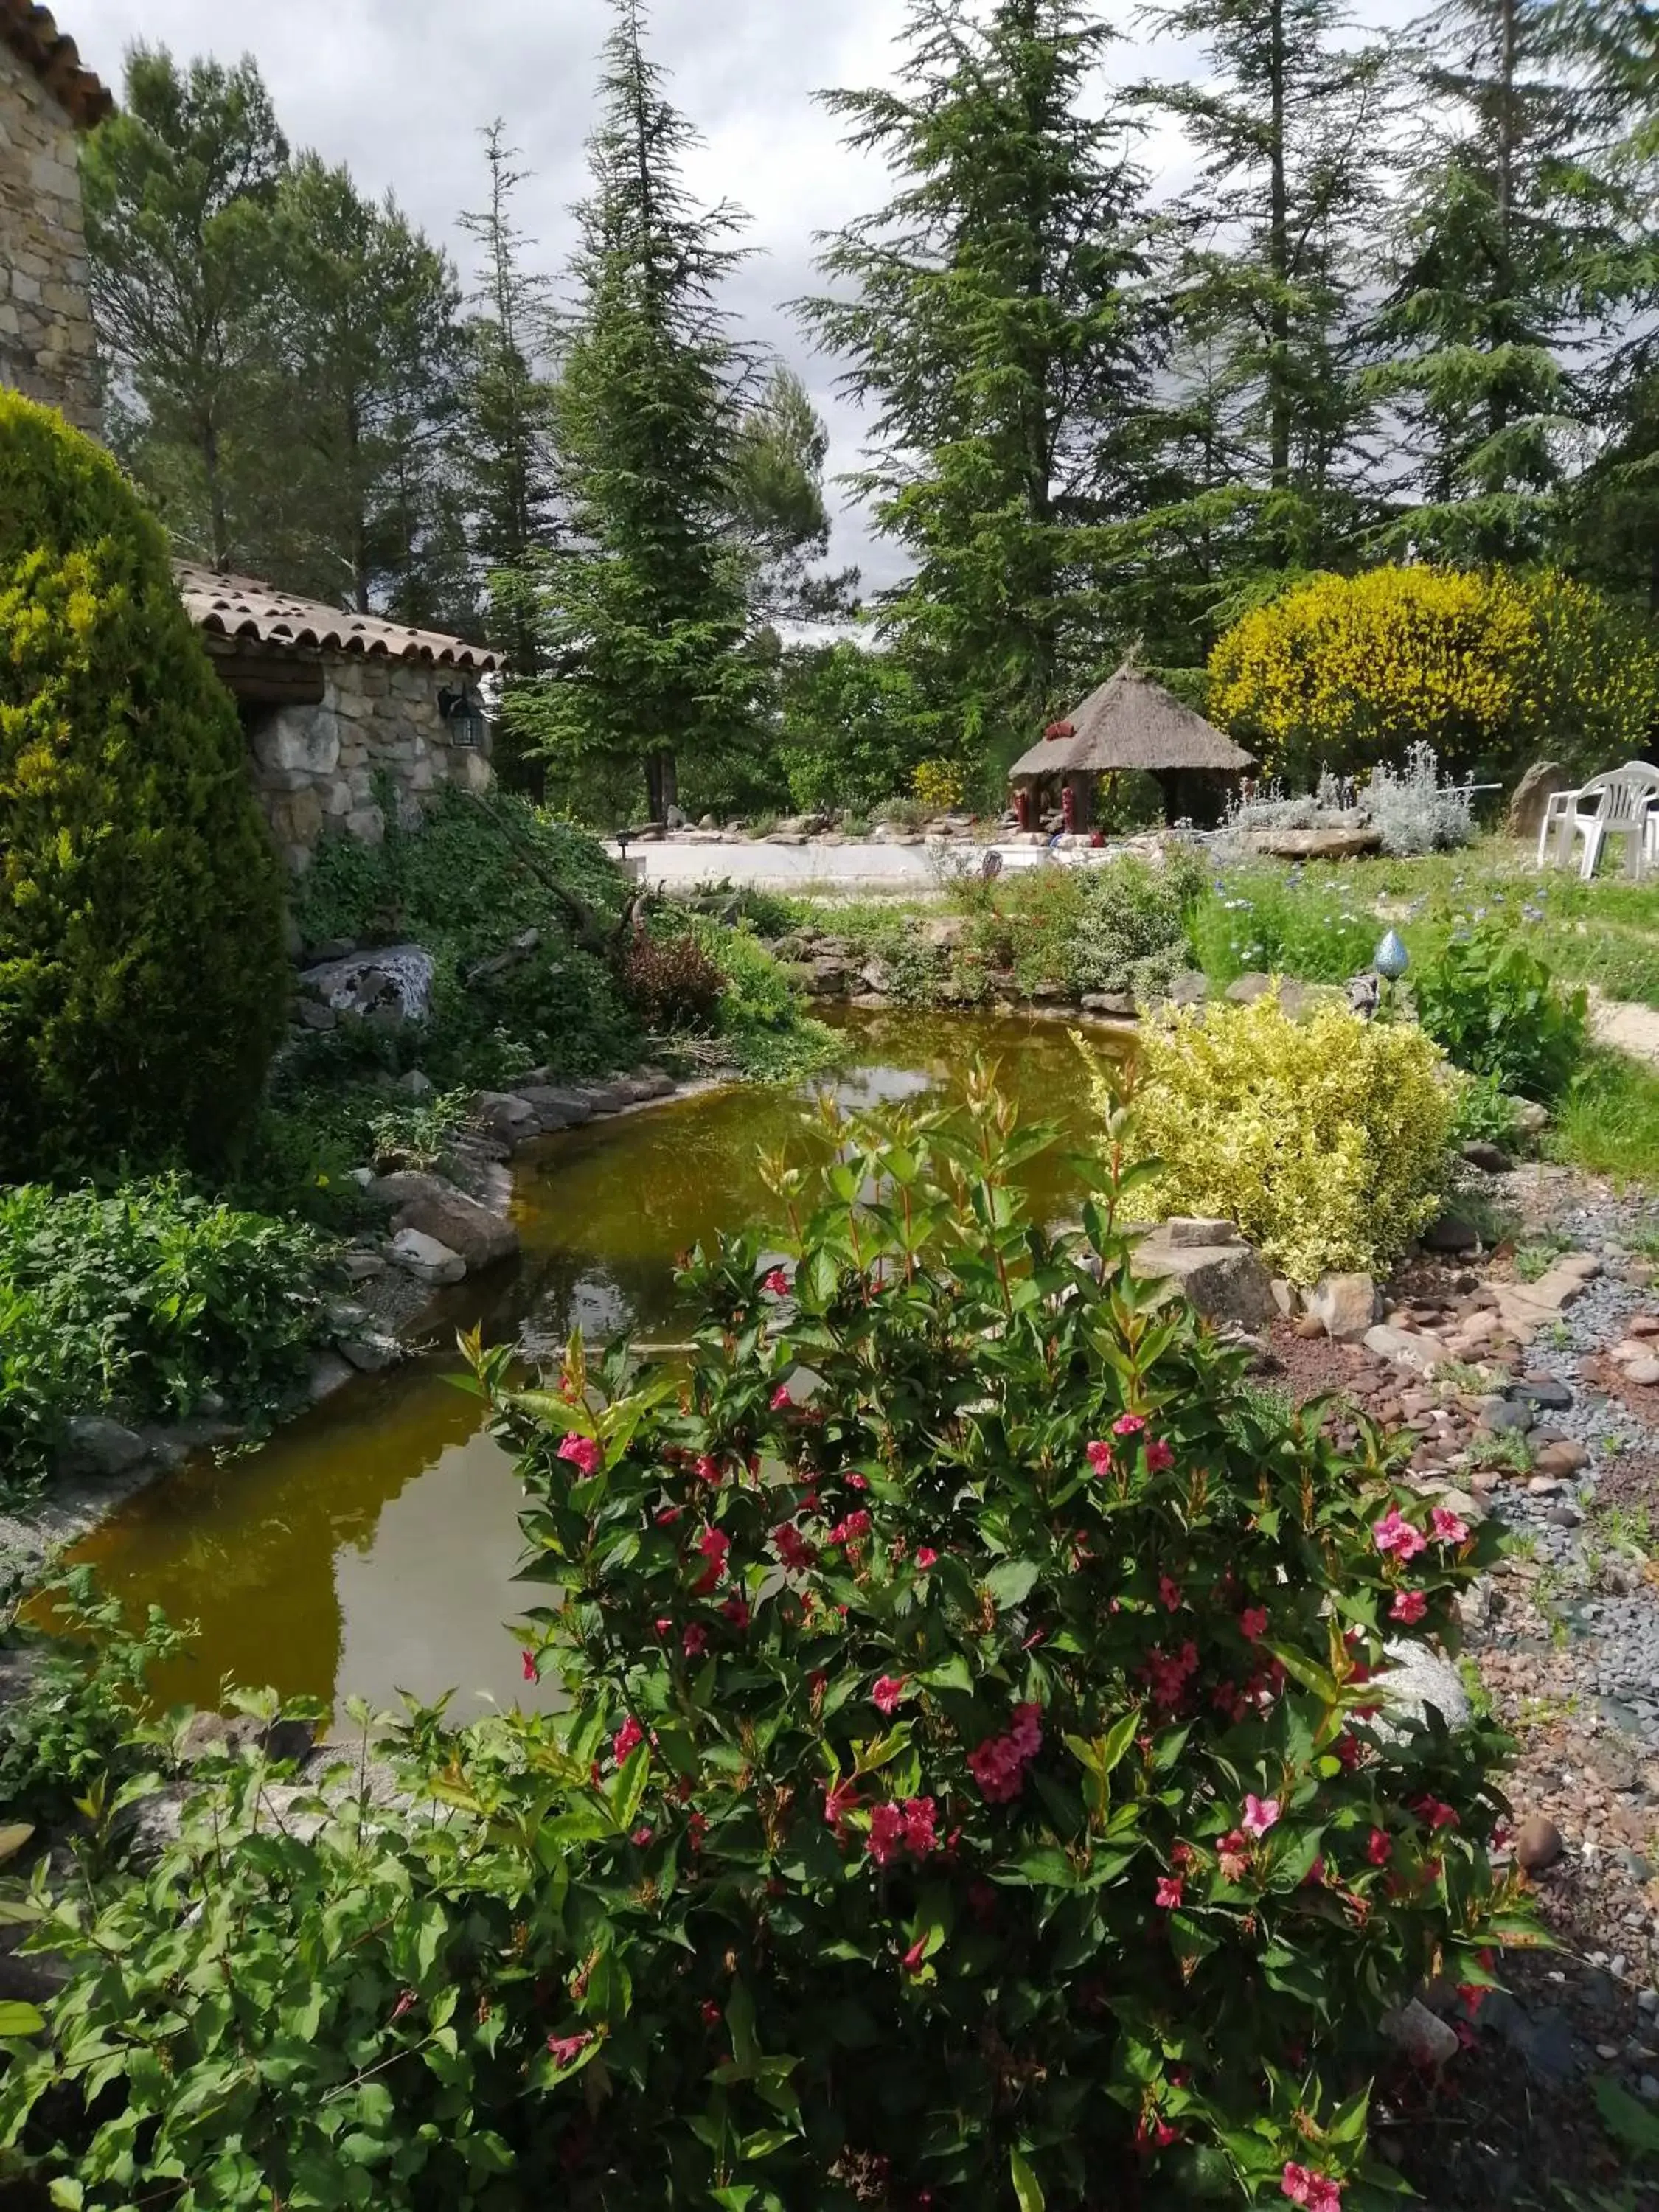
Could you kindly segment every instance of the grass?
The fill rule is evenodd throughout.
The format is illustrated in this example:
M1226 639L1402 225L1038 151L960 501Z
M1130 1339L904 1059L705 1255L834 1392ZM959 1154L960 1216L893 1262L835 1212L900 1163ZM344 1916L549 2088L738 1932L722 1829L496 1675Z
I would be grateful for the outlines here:
M1649 1182L1659 1180L1659 1073L1613 1051L1594 1050L1560 1105L1547 1141L1548 1152L1557 1159L1619 1181Z

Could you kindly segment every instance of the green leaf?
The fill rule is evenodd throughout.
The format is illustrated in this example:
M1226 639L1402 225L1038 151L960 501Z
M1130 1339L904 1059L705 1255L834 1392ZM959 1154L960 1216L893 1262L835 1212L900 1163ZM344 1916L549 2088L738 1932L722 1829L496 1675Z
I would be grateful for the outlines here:
M1604 2124L1623 2148L1642 2160L1659 2156L1659 2116L1630 2095L1619 2083L1607 2075L1597 2075L1593 2083L1594 2094Z
M985 1586L999 1611L1007 1611L1021 1605L1039 1578L1039 1568L1032 1561L1015 1559L1002 1562L990 1570L985 1578Z
M1020 2212L1045 2212L1046 2200L1042 2191L1030 2166L1018 2148L1011 2149L1011 2173Z
M44 2014L34 2006L21 2001L0 2001L0 2039L31 2037L43 2033L46 2024Z
M0 1863L9 1860L22 1850L35 1832L33 1826L27 1824L15 1824L0 1827Z

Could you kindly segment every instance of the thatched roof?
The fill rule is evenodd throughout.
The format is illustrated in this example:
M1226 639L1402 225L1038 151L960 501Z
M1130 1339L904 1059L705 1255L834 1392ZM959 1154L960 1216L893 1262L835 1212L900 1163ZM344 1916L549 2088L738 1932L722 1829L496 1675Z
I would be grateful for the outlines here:
M1196 713L1182 703L1165 689L1126 665L1092 693L1070 717L1075 733L1069 738L1042 738L1012 765L1011 781L1026 781L1062 774L1202 769L1238 774L1252 768L1254 759Z

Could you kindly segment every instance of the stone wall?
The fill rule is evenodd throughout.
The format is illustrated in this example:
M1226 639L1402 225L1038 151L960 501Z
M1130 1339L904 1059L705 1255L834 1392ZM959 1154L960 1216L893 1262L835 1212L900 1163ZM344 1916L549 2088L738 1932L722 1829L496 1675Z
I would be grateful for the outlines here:
M94 330L90 310L76 132L67 114L27 64L0 40L0 384L58 407L78 428L100 434Z
M438 692L461 687L459 672L428 665L330 653L319 656L324 678L323 702L243 712L248 722L254 781L275 836L292 869L304 871L321 836L340 830L371 844L381 842L387 823L376 795L377 782L387 776L403 822L412 827L428 796L447 784L481 792L492 781L487 756L481 750L450 744Z

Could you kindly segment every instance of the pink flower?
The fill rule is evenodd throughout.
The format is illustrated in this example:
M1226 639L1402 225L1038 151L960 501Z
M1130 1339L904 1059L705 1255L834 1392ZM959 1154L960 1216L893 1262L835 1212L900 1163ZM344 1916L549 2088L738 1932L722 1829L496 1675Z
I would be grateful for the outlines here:
M869 1534L872 1526L872 1518L867 1511L860 1510L851 1513L828 1532L825 1540L830 1545L845 1547L861 1540Z
M629 1715L618 1729L612 1741L612 1753L615 1763L620 1766L636 1747L644 1741L644 1731L638 1720Z
M872 1810L869 1836L869 1854L878 1867L887 1865L903 1847L906 1840L904 1815L899 1806L892 1803L881 1803Z
M1180 1609L1183 1601L1181 1588L1168 1574L1159 1577L1159 1598L1167 1611L1173 1613Z
M634 1831L629 1839L636 1847L644 1848L649 1845L653 1839L653 1832L648 1826L643 1826Z
M1371 1865L1381 1866L1386 1864L1392 1856L1393 1846L1392 1840L1387 1832L1374 1826L1370 1831L1367 1846L1367 1856Z
M1260 1607L1247 1607L1241 1615L1240 1625L1242 1632L1247 1639L1253 1642L1260 1640L1266 1633L1270 1620L1267 1608Z
M1358 1739L1349 1733L1345 1733L1334 1742L1334 1750L1340 1764L1346 1770L1352 1771L1357 1766L1360 1758L1362 1747Z
M654 1516L656 1525L664 1527L674 1525L684 1516L684 1507L678 1505L670 1505L659 1510Z
M861 1474L854 1473L847 1474L845 1480L848 1486L858 1492L867 1492L869 1486L867 1478Z
M694 1472L698 1479L712 1485L718 1486L724 1480L720 1462L711 1455L704 1455L696 1460Z
M775 1297L784 1297L789 1296L791 1285L788 1278L781 1268L772 1270L764 1279L762 1285L763 1289Z
M1443 1826L1459 1826L1459 1815L1450 1805L1437 1799L1431 1794L1413 1802L1411 1808L1427 1822L1431 1831L1437 1831Z
M583 1474L590 1477L597 1472L601 1463L602 1455L599 1446L592 1440L573 1433L566 1436L558 1448L557 1457L577 1467Z
M1306 2212L1340 2212L1343 2185L1310 2171L1296 2162L1287 2162L1284 2169L1282 2191L1286 2197L1306 2209Z
M1016 1707L1013 1713L1014 1725L1010 1739L1018 1756L1028 1761L1036 1757L1041 1747L1041 1708L1036 1703L1025 1703Z
M534 1654L526 1650L522 1658L522 1674L525 1681L533 1683L539 1681L539 1668L538 1661Z
M1273 1799L1262 1800L1254 1794L1247 1794L1242 1825L1247 1834L1258 1838L1265 1836L1279 1821L1281 1809L1279 1801Z
M1149 1473L1165 1472L1174 1465L1174 1453L1168 1443L1161 1439L1149 1442L1146 1448L1146 1461Z
M905 1678L883 1676L877 1680L872 1692L872 1702L884 1716L890 1716L902 1700L906 1687Z
M923 1963L927 1946L927 1938L924 1936L916 1941L905 1954L902 1963L905 1972L913 1973L919 1972Z
M697 1549L708 1563L706 1572L696 1587L700 1593L712 1590L725 1575L732 1540L722 1530L709 1528L698 1540Z
M1419 1589L1402 1590L1396 1594L1390 1609L1390 1618L1408 1625L1415 1624L1423 1619L1427 1608L1426 1595Z
M590 2033L581 2033L563 2038L550 2035L547 2039L547 2049L557 2068L562 2069L570 2067L594 2039Z
M1156 1884L1155 1902L1159 1908L1169 1910L1178 1907L1182 1900L1183 1878L1179 1875L1159 1877Z
M684 1656L690 1660L702 1656L707 1649L708 1633L706 1627L700 1623L693 1623L686 1628L683 1639Z
M1452 1545L1461 1545L1468 1540L1469 1530L1467 1524L1458 1515L1446 1508L1437 1506L1432 1509L1431 1517L1432 1530L1437 1541Z
M781 1385L774 1393L770 1401L771 1411L780 1411L788 1407L792 1402L788 1384Z
M740 1596L734 1595L725 1602L721 1608L726 1618L739 1631L745 1631L750 1624L751 1613L747 1601Z
M938 1563L939 1553L931 1547L919 1547L915 1556L915 1564L918 1571L924 1573L929 1571Z
M1146 1426L1146 1418L1139 1414L1125 1413L1113 1424L1113 1434L1121 1437L1132 1437L1143 1431Z
M1404 1519L1397 1506L1392 1506L1384 1517L1373 1524L1373 1534L1378 1550L1385 1553L1394 1552L1403 1564L1425 1549L1427 1540L1413 1525Z
M925 1859L938 1847L935 1829L935 1802L932 1797L907 1799L903 1806L906 1845L917 1859Z
M1236 1884L1242 1881L1249 1869L1249 1840L1242 1830L1235 1830L1221 1839L1218 1848L1218 1863L1224 1881Z
M401 1992L389 2016L389 2023L396 2023L415 2007L418 2001L416 1994L414 1990L406 1989Z
M816 1563L817 1554L814 1547L805 1540L793 1525L786 1523L773 1530L773 1542L785 1567L793 1571L806 1571Z
M1088 1443L1085 1448L1085 1455L1094 1474L1098 1476L1103 1476L1109 1473L1114 1460L1110 1445L1103 1440L1094 1440Z
M967 1763L988 1802L1009 1802L1020 1796L1024 1787L1025 1766L1041 1747L1040 1707L1029 1704L1015 1708L1013 1728L1007 1735L987 1740L968 1755Z

